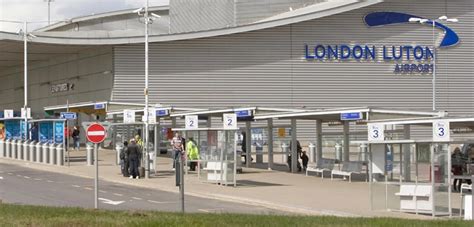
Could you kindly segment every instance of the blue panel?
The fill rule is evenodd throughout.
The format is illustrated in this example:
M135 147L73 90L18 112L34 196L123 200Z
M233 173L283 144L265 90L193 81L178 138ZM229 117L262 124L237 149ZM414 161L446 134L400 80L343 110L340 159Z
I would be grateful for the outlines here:
M39 125L39 141L43 143L47 142L51 143L53 140L53 126L52 122L41 122Z
M63 119L77 119L77 114L74 112L61 112L60 114L60 118Z
M157 109L156 112L156 116L159 117L168 116L169 114L169 113L168 109Z
M363 117L361 112L354 112L350 113L341 113L340 118L342 120L359 120L363 118Z
M97 109L95 110L100 109L105 109L105 104L103 103L99 103L94 105L94 109Z
M418 18L425 19L417 16L404 13L392 12L377 12L366 15L364 19L367 25L371 27L374 26L378 26L403 23L408 23L410 18ZM440 29L444 30L445 35L439 47L447 47L455 45L459 42L459 37L453 30L446 26L438 22L435 22L435 26ZM433 20L429 20L423 24L427 25L432 26Z
M5 123L5 138L8 139L14 139L16 140L21 139L21 134L20 121L18 120L6 120Z
M64 123L62 122L54 122L54 142L60 144L62 144L64 141Z
M239 111L235 111L236 116L239 118L251 117L252 115L252 111L250 110L241 110Z

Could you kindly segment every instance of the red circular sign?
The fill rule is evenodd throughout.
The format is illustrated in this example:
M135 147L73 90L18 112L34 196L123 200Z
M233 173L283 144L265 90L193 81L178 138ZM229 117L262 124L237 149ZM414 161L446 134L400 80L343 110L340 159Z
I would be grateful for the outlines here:
M93 143L100 143L104 141L106 137L106 129L101 124L95 123L89 126L86 131L86 136L88 140L89 141Z

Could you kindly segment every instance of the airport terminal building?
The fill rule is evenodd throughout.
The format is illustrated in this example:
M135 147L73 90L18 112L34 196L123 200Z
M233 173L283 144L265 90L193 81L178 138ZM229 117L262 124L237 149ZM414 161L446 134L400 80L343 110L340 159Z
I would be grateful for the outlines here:
M150 7L150 11L161 16L150 25L150 102L179 107L214 108L257 106L288 108L333 108L361 106L373 106L403 109L432 110L432 77L436 74L436 110L446 110L451 114L467 115L474 112L474 2L470 0L417 0L270 0L260 1L238 0L171 0L168 6ZM28 101L34 116L43 117L44 107L84 102L105 101L132 103L144 103L144 21L132 9L76 18L33 31L35 37L28 41ZM23 105L23 40L17 34L0 32L0 79L1 109L20 109ZM439 19L433 27L431 20L421 24L413 19L435 19L441 16L460 19L456 24Z

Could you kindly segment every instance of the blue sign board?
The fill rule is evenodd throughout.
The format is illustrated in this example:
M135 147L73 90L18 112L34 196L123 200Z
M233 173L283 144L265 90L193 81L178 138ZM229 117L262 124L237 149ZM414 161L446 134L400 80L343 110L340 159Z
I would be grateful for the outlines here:
M340 119L343 120L361 120L363 118L363 114L360 112L351 112L349 113L341 113L340 115Z
M156 112L156 116L159 117L168 116L169 114L169 113L168 109L157 109Z
M105 104L103 103L97 103L94 105L94 109L96 110L101 109L105 109Z
M54 142L53 141L53 123L51 122L40 122L39 127L39 141L43 143L49 142L48 143Z
M8 139L21 139L21 130L20 121L18 120L6 120L5 123L5 138Z
M62 144L64 141L64 122L54 122L54 142L57 143Z
M74 112L61 112L60 114L60 118L63 119L77 119L77 114Z
M235 113L237 117L237 118L241 118L250 117L252 116L252 111L250 110L242 110L238 111L235 111Z

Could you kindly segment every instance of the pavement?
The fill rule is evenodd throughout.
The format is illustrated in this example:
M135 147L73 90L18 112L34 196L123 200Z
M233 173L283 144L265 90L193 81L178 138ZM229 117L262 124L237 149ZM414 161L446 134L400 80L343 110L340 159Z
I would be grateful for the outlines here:
M204 199L243 204L279 211L283 213L292 213L302 215L329 215L349 217L394 217L416 219L430 219L431 217L398 212L374 211L370 209L369 186L364 180L350 182L340 179L331 180L313 176L306 176L302 174L294 174L283 171L269 171L265 164L252 164L252 168L243 168L243 174L237 174L238 186L224 186L201 181L196 174L191 172L185 176L185 195ZM116 158L114 150L99 149L99 171L100 181L108 182L120 185L159 190L170 193L178 194L178 189L175 185L175 178L171 160L168 156L161 156L157 158L157 173L152 175L150 179L144 179L134 180L123 177L120 173L120 167L114 163ZM18 165L32 169L91 179L94 175L94 167L86 165L85 151L72 151L70 166L57 166L4 158L0 158L0 164ZM276 168L286 169L281 166ZM142 199L151 199L147 197Z

